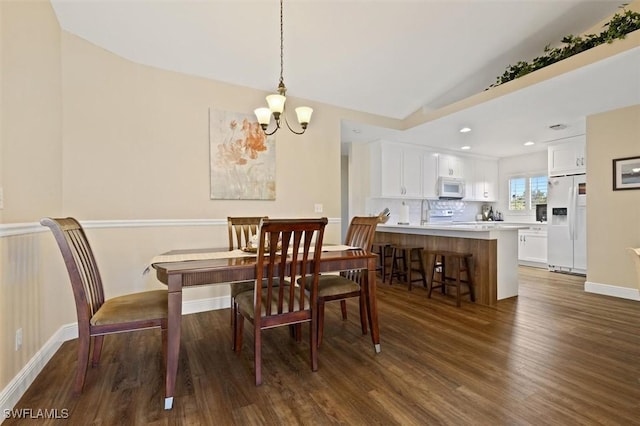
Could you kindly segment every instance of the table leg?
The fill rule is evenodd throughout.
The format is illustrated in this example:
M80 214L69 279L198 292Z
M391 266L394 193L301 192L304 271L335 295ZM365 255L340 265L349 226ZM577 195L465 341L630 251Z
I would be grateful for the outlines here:
M368 261L368 272L365 276L366 283L365 284L365 289L367 312L371 333L372 340L375 352L380 353L381 349L380 344L376 294L376 259L371 257Z
M168 289L168 309L167 342L166 373L164 409L168 410L172 409L174 392L177 374L179 355L181 334L182 300L182 275L171 275L169 278Z

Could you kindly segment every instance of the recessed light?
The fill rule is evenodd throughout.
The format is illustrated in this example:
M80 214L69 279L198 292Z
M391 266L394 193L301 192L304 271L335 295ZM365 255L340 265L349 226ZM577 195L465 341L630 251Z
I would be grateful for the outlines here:
M464 150L469 150L472 148L469 146L463 146L459 149Z
M535 144L533 141L528 141L523 144L526 146L531 146Z
M471 131L471 128L467 127L464 127L459 130L461 134L462 133L466 133Z

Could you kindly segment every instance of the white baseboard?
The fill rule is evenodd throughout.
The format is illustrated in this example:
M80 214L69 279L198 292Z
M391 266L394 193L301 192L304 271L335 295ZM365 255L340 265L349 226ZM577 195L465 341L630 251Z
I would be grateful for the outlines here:
M183 302L182 309L183 315L214 310L224 309L230 307L230 296L226 296L222 297L208 298L189 301Z
M77 322L63 326L59 329L53 335L27 363L22 369L0 393L0 423L4 422L7 411L13 409L19 400L60 347L64 342L78 338ZM209 298L183 302L183 315L214 310L222 309L230 307L230 301L229 296L221 297Z
M0 423L5 420L7 410L12 410L38 375L60 347L65 341L77 338L78 334L77 327L77 323L73 323L62 326L40 349L2 391L0 394L0 408L1 412L0 419Z
M586 281L584 287L585 292L593 293L603 295L626 299L640 301L640 291L636 288L632 288L622 287L605 284Z

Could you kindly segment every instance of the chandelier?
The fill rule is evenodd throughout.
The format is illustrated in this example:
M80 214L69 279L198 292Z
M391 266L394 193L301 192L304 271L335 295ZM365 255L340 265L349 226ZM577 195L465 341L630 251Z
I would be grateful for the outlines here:
M268 107L257 108L254 112L263 130L266 135L273 135L281 126L281 117L284 116L284 122L291 132L300 135L304 133L310 120L313 110L312 108L304 106L295 109L298 121L302 129L301 131L297 131L291 128L287 120L285 112L286 88L283 79L283 0L280 0L280 76L277 93L266 96ZM275 120L275 128L270 132L267 131L272 114Z

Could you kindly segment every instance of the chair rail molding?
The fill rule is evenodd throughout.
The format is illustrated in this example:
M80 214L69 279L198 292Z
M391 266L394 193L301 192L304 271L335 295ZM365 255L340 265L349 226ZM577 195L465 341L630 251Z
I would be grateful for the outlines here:
M80 221L83 227L90 229L105 228L128 228L151 227L181 227L204 226L227 226L227 218L222 219L138 219L116 220L92 220ZM48 228L41 226L39 223L33 222L31 223L18 223L0 224L0 238L9 236L30 234L34 233L47 232ZM341 224L341 218L329 218L329 224Z

